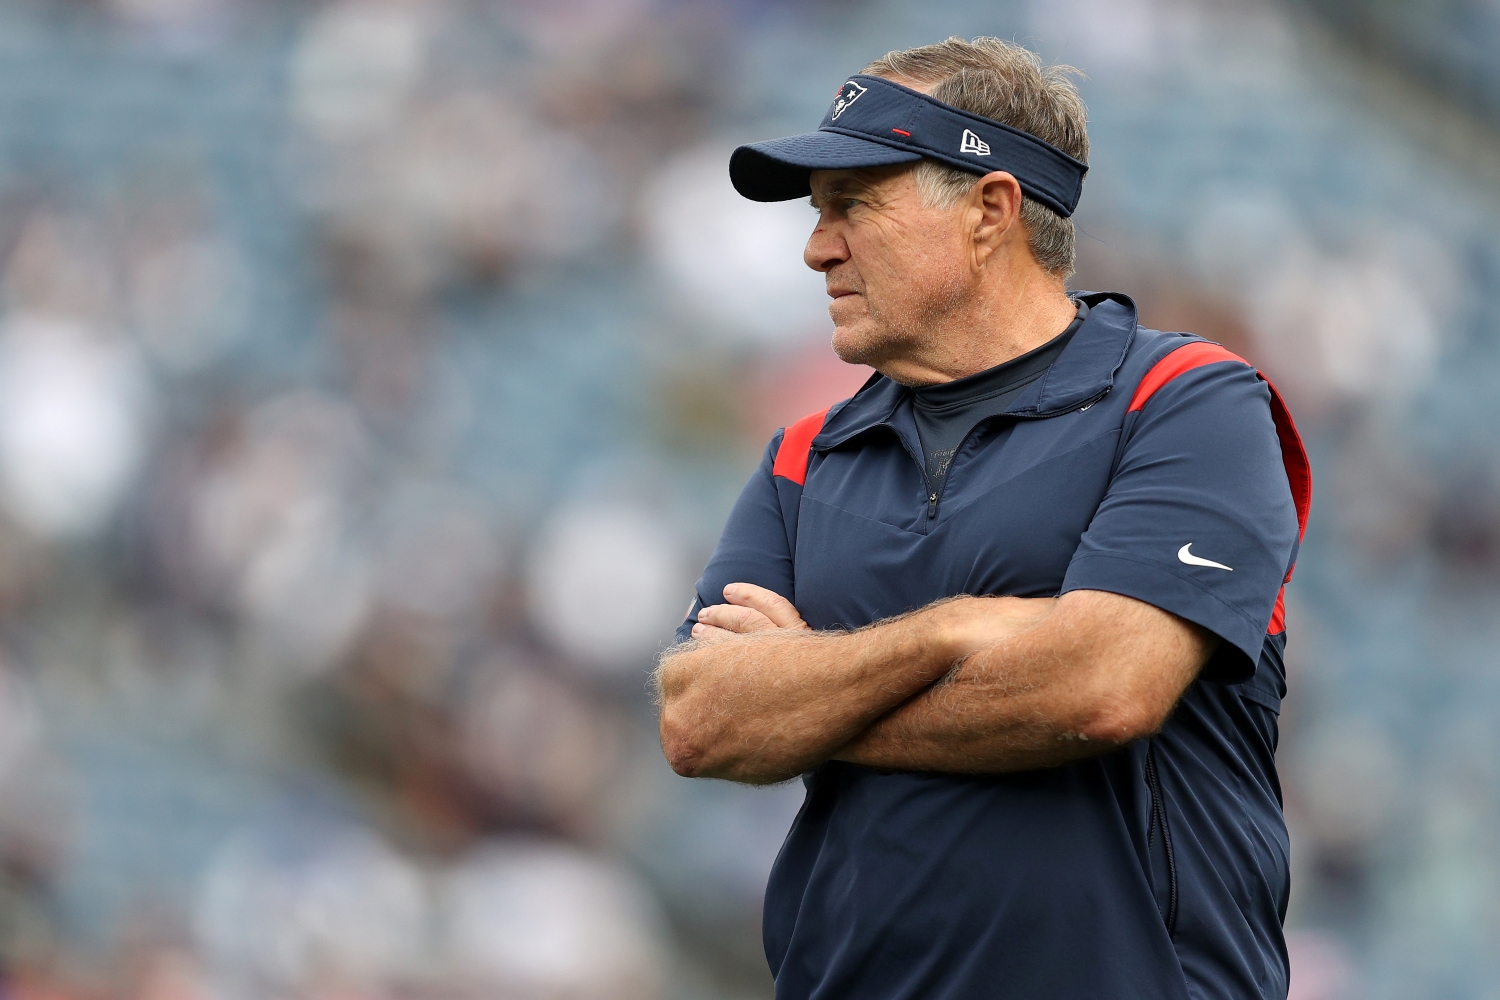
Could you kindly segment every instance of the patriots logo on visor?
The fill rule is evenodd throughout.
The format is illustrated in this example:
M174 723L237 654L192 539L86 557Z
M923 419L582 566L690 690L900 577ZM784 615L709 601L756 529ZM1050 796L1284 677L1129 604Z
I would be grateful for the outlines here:
M867 88L851 80L843 85L836 95L831 114L831 120L836 120L846 108L866 92Z

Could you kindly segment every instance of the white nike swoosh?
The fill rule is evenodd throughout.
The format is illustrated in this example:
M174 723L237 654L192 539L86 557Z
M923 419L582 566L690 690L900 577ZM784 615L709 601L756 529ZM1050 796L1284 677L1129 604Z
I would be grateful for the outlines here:
M1221 563L1199 557L1191 553L1190 549L1192 543L1187 543L1178 550L1177 557L1183 563L1189 565L1215 568L1233 572L1232 568Z

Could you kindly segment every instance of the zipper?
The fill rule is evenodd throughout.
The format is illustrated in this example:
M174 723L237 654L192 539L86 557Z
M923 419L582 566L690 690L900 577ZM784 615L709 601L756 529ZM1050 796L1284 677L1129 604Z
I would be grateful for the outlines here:
M1168 895L1166 911L1162 916L1169 935L1174 934L1178 907L1178 879L1166 810L1154 754L1154 740L1147 743L1145 763L1145 774L1151 797L1151 812L1148 829L1148 852L1155 867L1158 849L1164 861L1163 868L1167 879ZM1159 879L1161 873L1155 873Z
M1043 419L1062 414L1050 413L1045 415L1005 413L986 418L973 426L954 450L954 461L971 436L983 425L989 421L1003 417L1009 417L1016 420ZM928 483L927 519L931 521L935 519L938 513L942 492L952 474L953 469L951 461L948 472L943 478L942 483L937 491L933 491ZM1112 387L1106 387L1069 412L1082 412L1101 400L1109 393ZM926 475L924 467L923 473L925 481Z

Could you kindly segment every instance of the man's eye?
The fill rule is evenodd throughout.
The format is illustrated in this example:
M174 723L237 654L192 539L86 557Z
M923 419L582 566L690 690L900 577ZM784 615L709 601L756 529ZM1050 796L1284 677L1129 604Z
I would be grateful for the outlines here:
M851 198L846 198L842 200L843 206L846 210L856 205L862 204L861 199Z

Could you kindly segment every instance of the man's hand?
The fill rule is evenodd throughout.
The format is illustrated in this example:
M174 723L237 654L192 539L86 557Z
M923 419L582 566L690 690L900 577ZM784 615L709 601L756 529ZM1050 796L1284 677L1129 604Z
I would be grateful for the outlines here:
M911 616L852 632L822 633L811 630L789 602L764 588L741 583L726 587L726 604L705 608L693 631L694 641L672 648L663 656L656 673L662 743L669 763L680 774L761 784L787 780L822 763L885 714L945 674L962 655Z
M743 634L777 628L811 630L790 601L768 589L747 583L734 583L725 587L724 596L727 604L704 607L698 614L698 623L691 629L694 640L708 640L725 638L734 634Z

